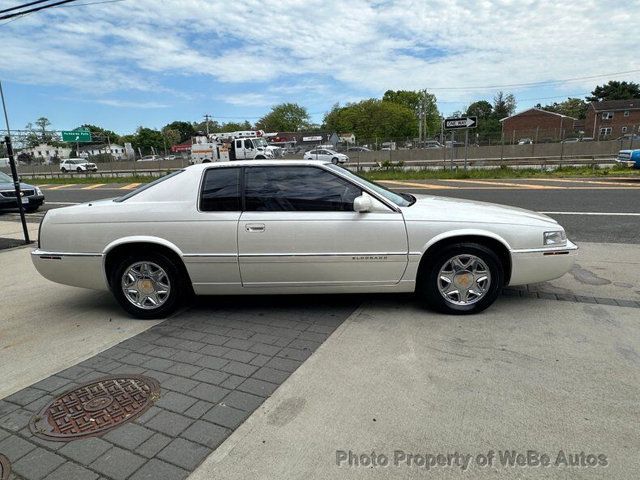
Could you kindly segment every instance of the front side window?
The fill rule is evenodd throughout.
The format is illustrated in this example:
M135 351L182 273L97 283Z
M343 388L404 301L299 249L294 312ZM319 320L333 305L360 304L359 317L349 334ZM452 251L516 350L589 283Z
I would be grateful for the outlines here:
M200 199L200 210L205 211L241 211L240 180L241 168L209 168L205 173Z
M245 187L246 211L353 211L353 200L362 194L361 189L354 185L320 168L308 167L254 167L246 168Z
M245 149L253 149L253 145L251 141L252 140L244 140L244 145Z

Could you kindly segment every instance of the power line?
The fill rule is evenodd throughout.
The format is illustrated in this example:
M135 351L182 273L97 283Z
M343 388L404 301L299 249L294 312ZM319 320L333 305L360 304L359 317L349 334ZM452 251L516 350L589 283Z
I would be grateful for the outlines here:
M16 17L35 12L65 4L73 2L78 0L59 0L57 2L41 6L18 12L11 13L4 15L0 15L0 20L10 19L11 18Z
M38 0L34 1L19 5L12 7L6 9L0 10L0 14L28 7L34 5L44 3L49 1L51 0Z
M432 91L443 90L478 90L487 89L506 88L527 87L536 86L553 85L572 82L620 75L640 72L640 69L612 73L589 76L581 77L575 77L559 80L553 80L536 82L513 84L494 85L476 86L454 87L435 87L426 89Z

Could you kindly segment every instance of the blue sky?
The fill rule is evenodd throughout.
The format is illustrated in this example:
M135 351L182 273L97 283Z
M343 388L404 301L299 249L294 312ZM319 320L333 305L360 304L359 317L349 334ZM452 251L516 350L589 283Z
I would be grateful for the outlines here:
M69 129L88 122L122 133L133 132L138 125L159 128L173 120L200 121L206 112L218 121L243 120L255 121L273 105L286 100L304 105L318 123L333 104L380 96L388 89L427 89L436 94L441 112L447 115L479 99L491 99L498 88L489 86L553 81L599 75L603 77L527 87L503 88L517 95L519 109L587 94L595 85L612 79L640 81L640 73L603 75L640 69L637 52L632 46L638 18L628 12L639 12L640 0L616 4L587 0L567 6L566 2L523 0L353 1L306 1L298 0L225 2L209 0L119 0L108 3L53 9L25 16L10 22L0 21L0 46L4 60L0 66L12 126L15 130L43 115L50 119L55 129ZM2 2L3 9L21 1Z

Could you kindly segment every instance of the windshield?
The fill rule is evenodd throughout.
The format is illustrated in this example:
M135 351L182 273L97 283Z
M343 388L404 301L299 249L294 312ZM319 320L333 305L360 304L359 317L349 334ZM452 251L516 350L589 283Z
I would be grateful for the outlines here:
M13 182L12 178L2 172L0 172L0 183L13 183Z
M261 138L254 138L253 141L255 147L266 147L267 145L267 143L265 139Z
M355 174L349 170L334 164L329 164L326 166L343 175L365 185L372 190L381 195L395 204L401 207L413 205L416 199L412 195L395 193L383 187L360 176Z

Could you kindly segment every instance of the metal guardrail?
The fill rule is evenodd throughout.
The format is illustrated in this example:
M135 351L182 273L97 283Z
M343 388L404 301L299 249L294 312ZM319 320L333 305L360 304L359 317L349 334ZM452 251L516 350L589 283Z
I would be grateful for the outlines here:
M569 156L501 158L489 158L469 159L465 162L469 168L486 168L513 167L517 168L530 167L536 167L545 168L567 166L605 166L615 164L615 160L610 154L609 155ZM75 178L93 178L97 180L101 178L149 176L159 176L184 167L174 166L162 168L154 168L136 169L128 168L124 169L116 168L112 164L110 169L93 172L74 173L70 172L65 173L58 171L27 172L23 170L20 174L23 179L32 178L54 178L58 179L67 178L71 180ZM383 162L369 161L365 162L351 161L345 166L351 169L358 170L385 169L447 169L464 167L465 159L441 160L410 160L398 162ZM281 161L286 162L288 158Z

